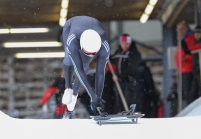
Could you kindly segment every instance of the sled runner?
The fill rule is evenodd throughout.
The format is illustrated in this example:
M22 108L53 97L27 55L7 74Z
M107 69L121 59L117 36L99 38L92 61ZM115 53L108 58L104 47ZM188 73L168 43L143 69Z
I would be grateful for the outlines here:
M130 110L128 111L124 111L119 114L115 114L109 115L105 113L101 112L101 108L99 106L97 109L100 115L96 116L90 116L90 118L96 121L98 121L96 122L100 125L102 125L102 121L119 121L131 119L132 122L136 123L138 122L138 118L140 118L144 116L144 114L142 114L134 113L136 105L137 104L133 104L130 106Z

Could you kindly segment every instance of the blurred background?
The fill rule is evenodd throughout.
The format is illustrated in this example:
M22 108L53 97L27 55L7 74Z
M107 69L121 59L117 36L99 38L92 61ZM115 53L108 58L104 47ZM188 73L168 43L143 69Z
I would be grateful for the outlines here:
M161 110L162 117L171 117L171 102L167 99L171 91L173 80L172 75L177 76L176 67L174 61L175 49L178 44L177 31L177 23L183 20L190 25L190 29L194 30L197 25L201 25L201 0L16 0L0 0L0 110L13 117L24 118L51 118L55 110L56 106L55 95L51 96L45 105L41 105L41 99L46 90L54 83L56 78L60 76L64 54L61 40L62 30L66 20L72 17L82 15L90 16L98 19L102 24L107 33L108 40L110 47L112 56L117 49L119 44L119 37L124 33L129 34L135 42L142 58L150 69L153 78L154 84L158 91L160 98L158 106ZM90 114L82 101L78 101L76 110L76 116L80 118L85 118ZM185 107L178 106L177 113ZM181 102L181 98L176 99Z

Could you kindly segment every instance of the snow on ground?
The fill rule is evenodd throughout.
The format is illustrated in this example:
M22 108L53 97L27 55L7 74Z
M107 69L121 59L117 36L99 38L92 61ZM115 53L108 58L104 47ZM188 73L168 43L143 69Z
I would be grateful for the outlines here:
M170 118L166 118L150 119L140 118L137 124L132 123L131 120L125 121L115 122L115 121L103 124L101 127L96 122L91 119L56 119L17 119L11 118L6 115L0 111L0 138L3 139L123 139L127 138L138 139L190 139L188 138L197 139L201 139L201 134L199 126L201 125L201 117Z

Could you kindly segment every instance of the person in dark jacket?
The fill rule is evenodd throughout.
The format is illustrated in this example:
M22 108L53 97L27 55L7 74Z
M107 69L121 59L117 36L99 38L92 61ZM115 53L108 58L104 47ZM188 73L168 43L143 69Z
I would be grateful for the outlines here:
M66 113L68 110L66 106L67 105L62 104L62 98L65 88L65 80L63 76L63 71L61 71L61 73L60 77L57 77L52 85L49 87L48 88L44 93L41 100L41 106L44 106L48 101L51 97L53 95L54 95L56 104L56 106L54 114L54 118L57 119L61 119L63 117L64 113Z
M133 103L135 103L135 97L134 99L135 93L134 89L135 87L135 82L137 74L137 67L139 63L141 60L141 56L135 44L135 43L128 34L124 34L120 36L120 45L118 49L111 58L112 61L111 62L115 64L116 68L116 75L112 77L114 81L118 81L121 87L122 91L124 95L128 106L129 106ZM116 89L116 96L117 100L116 101L118 109L117 111L123 111L125 110L123 106L123 104L120 98L118 91Z
M117 113L115 103L115 93L114 89L115 83L113 82L112 75L111 71L109 67L109 64L106 64L105 73L105 79L103 92L102 97L104 101L105 99L105 111L109 114L115 114ZM116 66L113 64L111 64L114 71L116 71Z
M167 98L167 101L170 102L170 117L174 117L178 112L178 100L177 85L177 78L174 74L172 77L173 81L173 83L170 89L170 93Z
M136 88L135 86L136 98L137 102L136 111L145 114L144 118L157 118L158 114L158 109L159 95L156 90L152 76L151 72L149 68L146 64L146 63L142 61L139 65L138 68L138 72L136 80Z

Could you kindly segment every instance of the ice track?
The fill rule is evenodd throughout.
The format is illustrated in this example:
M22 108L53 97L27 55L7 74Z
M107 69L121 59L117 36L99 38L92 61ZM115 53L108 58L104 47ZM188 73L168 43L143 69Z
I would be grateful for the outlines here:
M201 139L201 133L200 129L201 121L201 117L170 118L152 119L139 118L139 120L137 124L132 123L130 120L126 121L105 123L101 127L94 121L90 119L78 119L64 120L60 119L56 120L50 119L15 119L10 117L6 115L0 111L0 139L123 139L127 138L132 139L190 139Z

